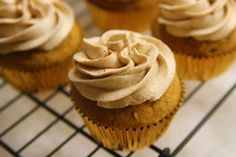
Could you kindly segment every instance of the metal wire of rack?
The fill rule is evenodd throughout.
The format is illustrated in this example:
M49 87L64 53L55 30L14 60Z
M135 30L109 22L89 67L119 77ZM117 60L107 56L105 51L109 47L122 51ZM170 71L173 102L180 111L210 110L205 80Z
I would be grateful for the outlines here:
M102 154L107 154L107 156L123 157L128 157L137 155L136 152L127 152L123 153L118 151L113 151L103 147L102 145L97 144L86 128L82 121L76 117L72 120L67 117L71 116L74 110L72 104L68 105L62 107L63 109L57 109L56 103L54 107L48 105L60 96L60 100L67 102L70 101L68 89L68 86L50 92L43 95L21 93L15 90L9 85L7 81L0 77L0 97L1 101L0 106L0 123L1 127L0 132L0 156L14 156L18 157L23 156L37 156L34 150L40 149L45 152L39 156L66 156L68 155L57 153L73 145L78 145L71 141L75 141L82 143L76 148L71 149L77 152L77 156L86 156L90 157L94 156L96 157ZM188 134L184 136L172 150L167 145L161 148L156 144L151 145L147 150L153 152L154 156L165 157L173 157L177 156L193 137L206 123L221 106L225 104L225 101L235 92L236 84L235 72L236 66L228 72L227 77L231 79L226 86L225 90L209 108L191 129ZM71 0L67 0L74 10L78 19L83 26L87 36L90 36L101 32L94 26L83 1L79 0L75 1ZM193 82L195 83L185 81L187 84L187 94L183 108L196 95L202 92L201 89L210 86L208 82ZM53 132L53 128L59 126L60 123L62 129L67 127L66 136L62 135L60 141L53 139L55 142L53 148L43 142L39 144L37 142L42 140L47 132L52 132L50 135L53 136ZM31 124L36 131L33 135L24 132L24 130L32 129L22 125L27 122L26 121L34 119L36 114L40 113L47 114L50 120L46 119L47 123L43 126L40 127L41 123L37 123L39 119L44 116L39 115L35 124ZM79 154L83 148L87 148L86 153ZM20 135L30 135L30 138L28 137L21 138ZM224 81L226 76L222 76L221 83ZM14 143L14 138L21 140ZM26 111L24 110L24 106L28 106ZM23 131L19 133L19 128L23 129ZM32 104L29 108L27 103ZM17 127L18 131L14 131ZM72 143L68 147L68 143ZM86 142L86 146L82 145ZM15 115L18 118L14 118ZM79 136L78 140L77 140L78 134Z

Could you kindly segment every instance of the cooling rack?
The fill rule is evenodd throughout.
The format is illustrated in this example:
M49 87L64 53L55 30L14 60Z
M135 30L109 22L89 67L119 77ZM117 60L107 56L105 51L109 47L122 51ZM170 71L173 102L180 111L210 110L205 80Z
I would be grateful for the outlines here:
M43 156L68 157L74 156L79 157L140 157L144 156L149 157L171 157L180 156L184 157L205 156L233 156L236 150L235 148L236 140L233 132L236 127L233 127L234 122L232 119L236 118L235 106L236 94L236 64L234 64L231 69L224 74L217 78L207 82L197 81L184 81L186 88L186 97L184 103L169 129L163 137L151 146L142 150L134 152L128 151L124 152L118 151L113 151L105 148L97 143L90 134L83 122L74 109L69 97L69 86L45 93L37 94L27 94L21 93L12 87L7 81L0 77L0 156L3 157L17 156L30 157L36 156L37 157ZM86 6L82 0L67 0L74 10L77 18L83 26L85 33L87 37L100 34L101 33L94 25L86 9ZM224 148L219 144L226 144Z

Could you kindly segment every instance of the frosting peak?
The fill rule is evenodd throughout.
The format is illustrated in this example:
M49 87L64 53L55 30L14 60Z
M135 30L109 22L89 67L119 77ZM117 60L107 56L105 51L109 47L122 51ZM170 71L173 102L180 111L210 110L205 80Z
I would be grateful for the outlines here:
M0 54L6 54L14 52L25 51L30 50L36 48L44 50L49 50L59 45L70 32L74 22L74 18L73 13L69 6L65 3L60 0L0 0Z
M175 74L175 63L173 55L169 48L160 41L154 38L141 35L130 31L113 30L105 33L100 37L96 37L87 39L84 39L83 50L74 55L74 60L76 64L75 68L69 72L69 77L79 92L85 97L93 101L97 101L98 106L106 108L121 108L130 105L135 105L140 104L146 101L153 101L159 99L169 86L173 79Z
M160 23L165 25L168 32L173 35L180 37L192 37L198 40L203 41L216 41L222 39L226 37L235 29L236 25L236 2L233 0L174 0L176 1L170 0L162 0L160 5L161 13L159 20Z

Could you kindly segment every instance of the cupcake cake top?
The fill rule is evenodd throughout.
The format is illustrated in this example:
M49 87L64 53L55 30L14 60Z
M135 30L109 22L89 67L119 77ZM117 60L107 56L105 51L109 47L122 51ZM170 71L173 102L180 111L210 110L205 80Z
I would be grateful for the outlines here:
M96 101L98 106L106 108L120 108L132 105L137 105L147 101L154 101L158 99L163 95L170 85L175 75L175 61L171 50L162 42L152 37L144 36L140 34L128 31L116 30L106 31L101 37L95 37L83 40L83 50L74 55L74 59L76 66L69 73L69 77L73 84L80 93L89 100Z
M164 24L166 27L167 32L175 36L182 37L192 37L200 41L216 41L224 38L228 36L236 27L236 4L235 0L173 0L161 0L160 8L161 10L161 15L159 19L159 23Z
M110 10L134 10L142 8L149 7L155 5L157 5L158 0L87 0L98 6L105 9Z
M48 50L52 49L60 44L70 32L72 27L74 23L74 16L72 11L67 4L60 0L0 0L0 54L6 54L14 52L26 51L37 48L44 50Z

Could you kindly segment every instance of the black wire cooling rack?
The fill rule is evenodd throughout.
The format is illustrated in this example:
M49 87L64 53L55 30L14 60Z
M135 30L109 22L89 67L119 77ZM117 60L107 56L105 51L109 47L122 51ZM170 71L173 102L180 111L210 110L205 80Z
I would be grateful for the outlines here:
M177 122L174 121L166 134L161 140L140 152L127 152L113 151L105 148L97 143L90 134L81 119L76 113L70 101L68 90L68 86L61 88L57 90L42 94L23 94L11 87L4 79L0 77L0 157L17 156L56 156L97 157L107 157L111 156L120 157L137 157L145 156L149 157L153 156L160 157L175 157L180 153L199 130L204 127L206 123L219 108L221 106L225 104L226 100L235 99L236 76L236 65L234 65L228 72L216 79L207 82L195 81L197 82L185 81L187 93L184 104L177 116ZM74 10L77 17L86 32L86 36L90 36L100 34L100 31L94 26L90 17L82 0L67 0ZM197 118L193 120L185 133L173 127L178 125L187 123L185 118L180 116L188 113L192 117L197 109L192 106L201 106L200 105L207 106L201 114L197 114ZM178 130L174 137L178 136L182 138L175 139L172 138L168 139L169 133L174 130ZM172 139L176 142L174 146L168 146ZM187 109L192 107L191 114ZM178 128L185 128L186 126L183 125ZM204 101L210 99L215 101Z

